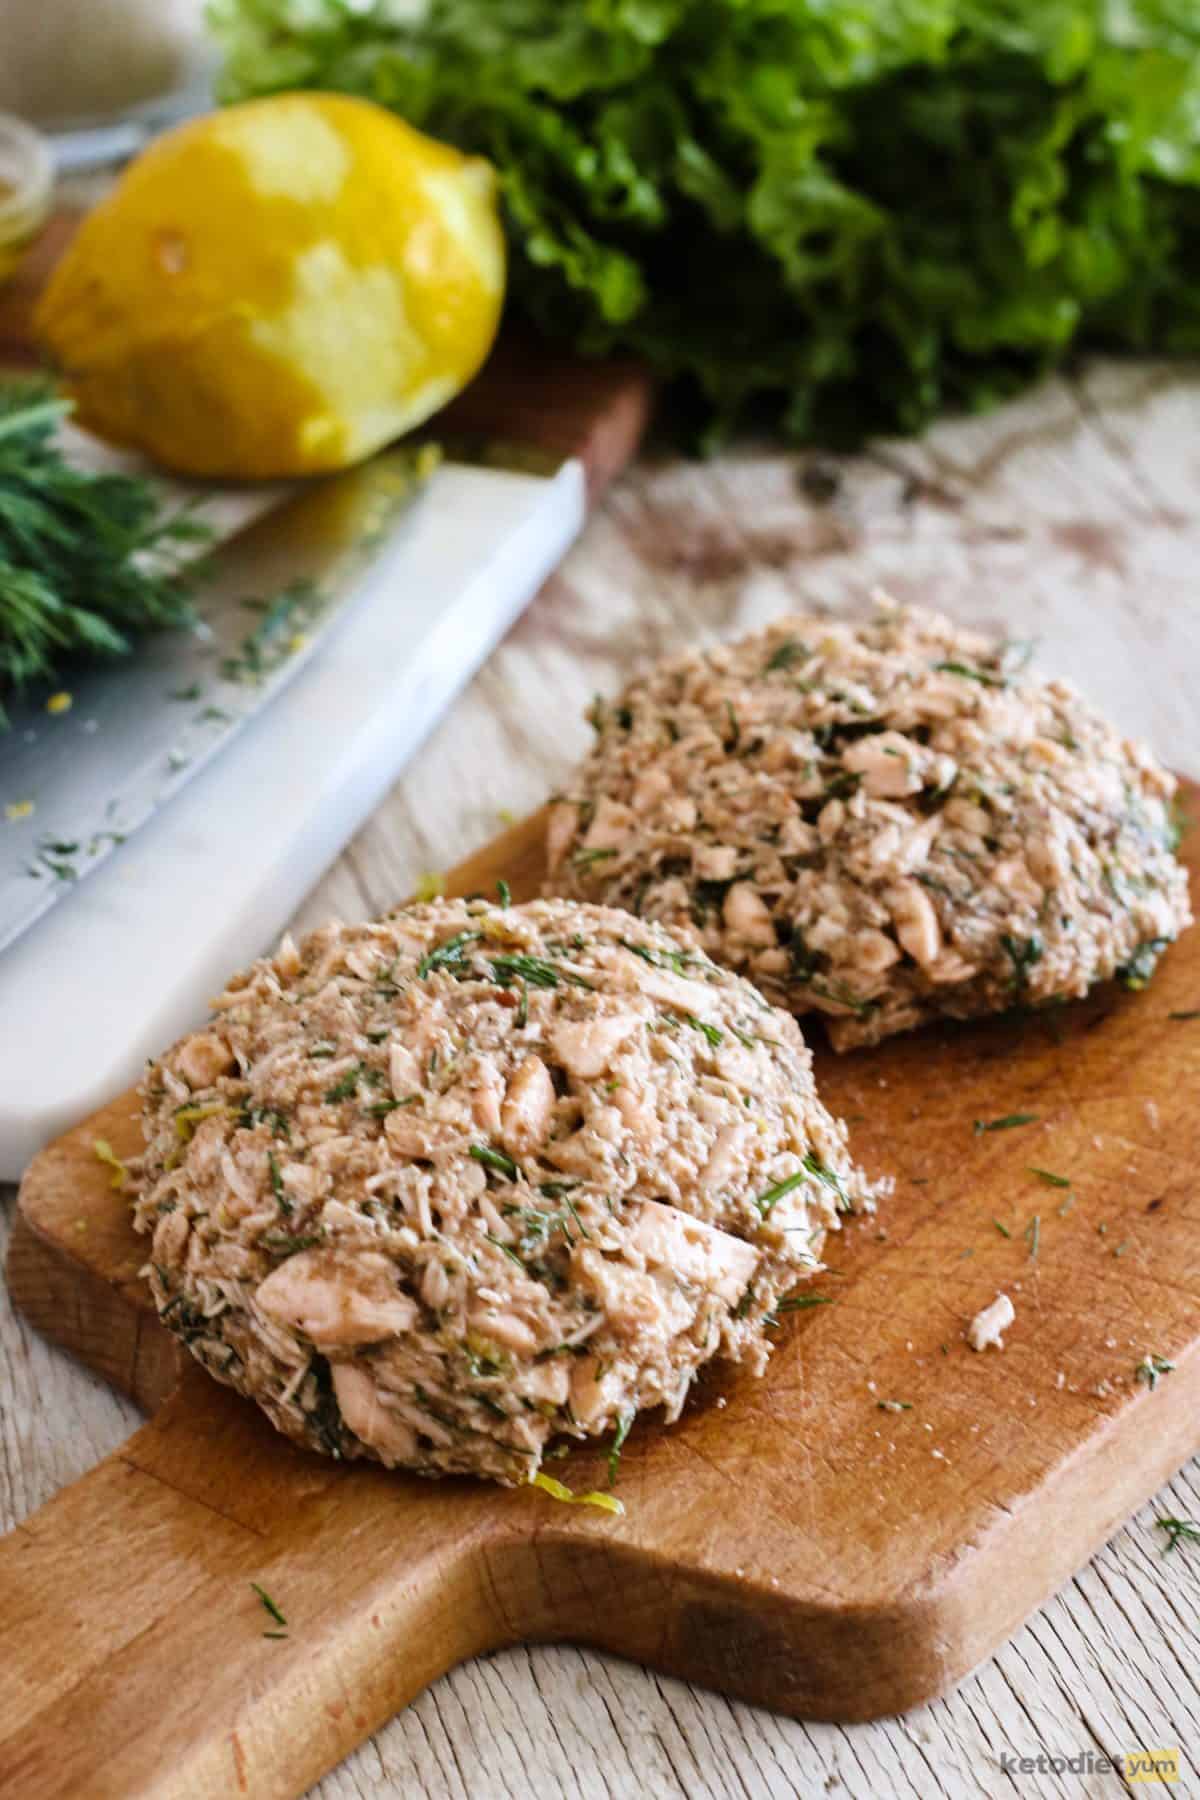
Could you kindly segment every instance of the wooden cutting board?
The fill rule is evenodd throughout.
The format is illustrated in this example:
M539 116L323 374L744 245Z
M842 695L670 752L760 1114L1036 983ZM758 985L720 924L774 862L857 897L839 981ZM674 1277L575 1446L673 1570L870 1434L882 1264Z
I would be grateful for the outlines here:
M92 1148L97 1137L130 1154L140 1143L134 1096L122 1096L36 1159L22 1186L7 1278L29 1320L137 1399L154 1417L127 1445L0 1542L6 1680L0 1686L0 1790L23 1798L297 1794L433 1679L462 1658L521 1640L576 1639L793 1715L856 1721L914 1706L958 1680L1016 1628L1200 1445L1200 1195L1196 1175L1200 1022L1200 1006L1200 930L1173 947L1146 993L1107 989L1062 1011L923 1032L847 1058L818 1054L820 1086L871 1174L895 1173L895 1196L833 1242L814 1290L832 1301L788 1318L766 1378L710 1377L675 1428L639 1421L620 1461L623 1519L520 1492L335 1465L294 1449L246 1402L212 1383L160 1328L137 1273L146 1253ZM542 867L538 818L507 832L452 875L450 892L488 890L504 875L518 898L534 893ZM965 1324L1002 1289L1018 1314L1002 1353L968 1348ZM577 1452L554 1470L577 1489L603 1480L603 1453ZM275 1638L252 1581L279 1603L288 1635ZM979 1133L973 1122L1033 1113L1030 1123ZM1149 1382L1134 1373L1148 1356L1175 1365ZM1184 843L1200 901L1200 834ZM1039 1181L1033 1167L1069 1178L1069 1190Z

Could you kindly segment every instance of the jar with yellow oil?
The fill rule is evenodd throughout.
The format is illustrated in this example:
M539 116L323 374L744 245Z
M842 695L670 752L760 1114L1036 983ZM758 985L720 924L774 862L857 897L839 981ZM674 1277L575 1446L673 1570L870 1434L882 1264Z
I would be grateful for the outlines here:
M54 167L49 145L32 127L9 115L0 113L0 282L12 273L27 247L38 234L49 213L54 179Z

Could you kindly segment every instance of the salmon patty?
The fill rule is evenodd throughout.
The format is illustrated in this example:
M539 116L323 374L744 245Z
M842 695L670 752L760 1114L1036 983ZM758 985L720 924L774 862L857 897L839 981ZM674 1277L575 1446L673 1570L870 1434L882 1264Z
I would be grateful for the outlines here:
M769 1354L763 1326L781 1295L818 1268L824 1234L872 1196L848 1152L845 1129L817 1101L809 1054L793 1018L770 1008L752 986L652 924L609 909L551 899L520 906L456 900L416 906L363 926L331 925L253 965L218 998L214 1020L150 1066L143 1083L146 1152L136 1168L136 1227L153 1238L147 1273L160 1317L215 1376L253 1398L288 1437L338 1457L366 1457L432 1475L469 1472L512 1484L533 1478L550 1441L626 1431L636 1412L659 1406L676 1419L699 1367L716 1355L762 1370Z
M1190 922L1186 873L1174 855L1173 780L1144 746L1123 738L1063 680L1036 680L1023 673L1029 646L1003 645L932 614L882 601L873 621L857 625L793 616L744 641L667 661L631 683L615 703L592 709L597 741L573 784L549 815L549 891L626 907L693 941L795 1013L824 1012L835 1048L869 1044L942 1014L958 1018L1077 997L1113 975L1144 986L1162 949Z

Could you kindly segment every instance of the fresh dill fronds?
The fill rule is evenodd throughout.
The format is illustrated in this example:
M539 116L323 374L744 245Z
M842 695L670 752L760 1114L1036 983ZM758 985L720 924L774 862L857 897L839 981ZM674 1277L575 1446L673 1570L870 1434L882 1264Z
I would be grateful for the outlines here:
M724 1035L719 1028L692 1015L685 1015L685 1022L704 1036L710 1047L717 1048L724 1042Z
M500 986L507 987L522 983L526 988L530 987L547 989L556 988L560 982L560 971L551 963L544 959L524 954L517 953L500 956L491 960L491 967L494 978Z
M355 1095L364 1073L364 1066L360 1061L343 1074L324 1094L325 1102L331 1104L346 1100Z
M193 616L188 585L182 574L183 558L211 540L211 530L189 511L168 511L157 488L144 478L121 473L95 473L71 464L57 445L58 428L72 408L48 383L27 380L0 382L0 729L7 723L2 700L39 683L57 683L68 665L78 661L106 661L127 656L143 633L188 623Z
M795 1172L769 1188L756 1198L755 1203L764 1219L769 1216L777 1202L807 1179L807 1171L803 1170Z
M934 671L951 673L962 678L970 679L987 686L1002 687L1008 685L1005 676L952 660L938 662L932 665Z
M1001 945L1012 964L1012 973L1009 980L1009 986L1018 1004L1022 1001L1029 985L1029 971L1044 958L1044 946L1038 934L1034 933L1025 939L1008 934L1001 936Z
M440 943L424 955L418 963L416 972L419 979L423 979L432 971L439 968L457 972L459 966L463 963L468 946L481 940L482 935L480 931L465 930Z
M803 1159L803 1164L806 1171L834 1191L836 1209L841 1212L849 1213L854 1211L853 1203L840 1177L813 1152L806 1152Z
M286 1213L290 1213L292 1208L285 1191L282 1176L277 1159L274 1153L269 1151L267 1159L272 1191L281 1209Z
M368 1117L384 1117L396 1110L415 1104L418 1096L414 1094L400 1098L392 1098L369 1104L363 1109Z
M778 645L766 663L764 672L769 673L786 669L798 660L807 660L811 653L808 647L802 641L792 638L786 638Z
M512 1181L519 1179L519 1168L515 1161L505 1153L485 1144L472 1144L467 1152L471 1158L485 1167L502 1174Z
M485 1233L485 1240L502 1253L516 1266L525 1272L525 1266L520 1256L508 1245L491 1233Z
M622 938L620 942L623 948L649 964L681 974L685 973L688 964L692 959L687 952L658 949L638 944L626 938Z
M304 1235L298 1235L268 1231L262 1235L259 1241L263 1248L278 1256L287 1257L320 1245L324 1240L322 1232Z
M1072 1184L1070 1179L1045 1169L1033 1166L1028 1166L1028 1172L1044 1184L1053 1187L1063 1189L1069 1189Z

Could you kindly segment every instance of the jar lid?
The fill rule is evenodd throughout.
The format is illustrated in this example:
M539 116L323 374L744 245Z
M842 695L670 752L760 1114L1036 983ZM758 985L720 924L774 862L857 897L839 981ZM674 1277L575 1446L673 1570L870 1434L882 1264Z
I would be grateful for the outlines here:
M0 112L0 243L28 238L41 226L49 212L54 180L54 163L49 143L31 126L11 115Z

